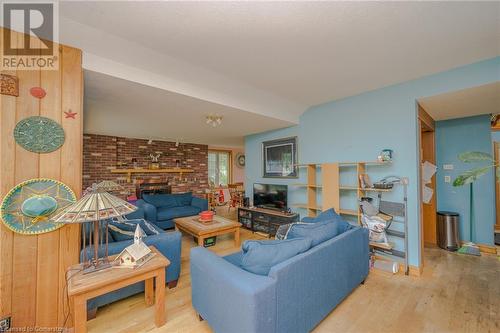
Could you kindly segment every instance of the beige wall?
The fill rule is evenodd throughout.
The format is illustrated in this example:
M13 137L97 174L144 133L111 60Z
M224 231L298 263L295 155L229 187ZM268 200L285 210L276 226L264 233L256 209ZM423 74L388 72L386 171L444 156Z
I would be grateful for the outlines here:
M230 151L232 154L232 181L233 183L240 182L244 182L245 180L245 167L242 168L236 165L236 156L239 152L240 153L244 154L244 149L239 147L233 148L229 147L225 147L209 146L208 148L209 150L213 150Z

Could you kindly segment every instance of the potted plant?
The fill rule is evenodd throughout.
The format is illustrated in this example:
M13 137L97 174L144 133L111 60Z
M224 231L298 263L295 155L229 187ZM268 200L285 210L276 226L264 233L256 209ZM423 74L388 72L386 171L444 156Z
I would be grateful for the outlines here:
M470 218L469 222L470 234L470 241L462 245L462 246L458 251L459 253L480 256L479 247L474 243L475 237L474 232L475 232L473 203L473 185L476 180L489 172L492 168L496 168L496 176L500 179L500 170L497 164L491 155L487 153L474 151L472 152L465 152L458 155L459 160L465 163L483 163L483 165L474 168L466 171L459 175L453 182L453 186L457 187L462 186L469 185L469 204ZM485 166L484 163L488 163Z

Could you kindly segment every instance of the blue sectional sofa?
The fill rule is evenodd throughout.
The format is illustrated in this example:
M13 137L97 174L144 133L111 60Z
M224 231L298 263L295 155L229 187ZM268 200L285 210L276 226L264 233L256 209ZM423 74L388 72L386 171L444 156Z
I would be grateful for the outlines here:
M272 267L267 275L254 274L241 268L243 254L239 252L225 257L220 257L204 248L196 247L191 250L191 264L192 304L202 319L206 320L214 331L220 333L240 332L279 333L309 332L323 319L367 277L369 269L368 231L362 228L354 227Z
M163 229L169 229L174 227L173 219L176 218L191 216L199 214L200 212L208 209L208 201L204 199L198 198L193 196L189 191L188 193L174 194L144 194L142 199L137 201L136 205L144 210L146 219Z
M166 282L169 288L175 287L180 274L181 260L181 233L177 231L167 232L155 226L152 226L157 230L158 234L145 237L144 240L145 244L156 247L163 255L169 259L170 263L166 271ZM98 307L105 305L144 291L144 283L142 282L109 293L95 298L88 301L87 306L89 319L94 317ZM108 250L110 255L118 254L125 248L133 243L133 240L115 241L111 233L108 233L109 243ZM125 217L130 220L144 218L144 213L141 208L135 212ZM91 257L93 250L86 246L86 249L82 249L80 256L80 260L82 260L84 251L87 250L87 257Z

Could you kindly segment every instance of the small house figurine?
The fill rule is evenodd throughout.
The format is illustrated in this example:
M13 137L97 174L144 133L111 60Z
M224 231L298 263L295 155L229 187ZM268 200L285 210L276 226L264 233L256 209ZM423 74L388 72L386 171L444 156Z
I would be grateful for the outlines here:
M135 268L141 266L152 258L154 254L149 248L142 240L144 236L144 232L138 223L134 235L134 243L126 248L116 257L115 261L119 267L130 268Z

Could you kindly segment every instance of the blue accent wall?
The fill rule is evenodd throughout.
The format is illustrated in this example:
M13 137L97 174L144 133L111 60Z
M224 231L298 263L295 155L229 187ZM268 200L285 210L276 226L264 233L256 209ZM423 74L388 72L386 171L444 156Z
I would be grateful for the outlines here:
M461 153L467 151L479 151L493 154L490 127L490 115L481 115L483 116L470 117L436 122L436 160L438 168L437 175L437 204L438 210L454 211L460 213L460 223L459 234L461 240L470 240L469 221L470 216L469 201L469 186L456 187L452 185L454 179L463 172L477 166L488 165L488 163L464 163L458 160L457 156ZM495 222L495 187L494 173L493 169L473 183L474 191L475 242L489 245L493 245L493 226ZM453 164L454 170L443 170L443 164ZM447 183L443 180L446 175L451 176L451 183Z
M251 183L258 181L269 181L260 179L262 174L261 159L261 142L269 139L290 136L290 133L299 133L299 163L308 163L375 160L380 150L387 148L394 150L394 162L390 167L373 172L374 177L390 174L409 177L408 209L409 227L409 264L416 266L420 266L419 205L419 185L418 128L416 103L419 98L431 96L494 82L500 81L500 56L492 59L395 85L327 103L310 108L301 116L298 126L289 129L253 135L246 138L246 159L253 161L246 165L247 183L247 193L251 194ZM398 200L402 194L396 190L389 199ZM296 202L303 202L305 198L301 198ZM298 181L284 181L289 184ZM295 200L296 196L292 195L290 200Z
M245 190L252 201L253 185L254 183L277 184L283 184L290 185L294 183L305 182L305 174L299 172L299 176L303 180L293 179L263 178L262 142L271 140L298 136L298 126L294 126L288 128L247 136L245 140L245 153L246 157L245 174ZM288 201L291 202L300 202L300 194L295 192L291 186L289 186ZM302 160L300 146L301 148L300 138L298 138L298 161Z
M500 131L492 131L491 133L491 137L493 142L500 142Z

